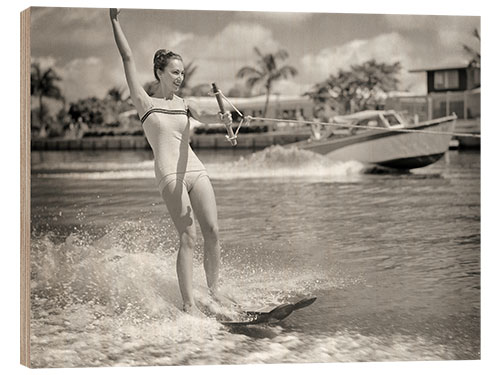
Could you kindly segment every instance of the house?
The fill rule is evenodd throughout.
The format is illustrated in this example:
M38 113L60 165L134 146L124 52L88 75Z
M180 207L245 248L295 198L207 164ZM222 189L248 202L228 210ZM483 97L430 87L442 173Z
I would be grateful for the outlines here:
M480 68L475 66L467 65L456 65L448 67L439 67L411 70L410 73L426 72L427 80L427 94L432 100L432 107L431 118L435 118L445 116L454 112L459 119L472 119L480 117Z
M456 64L456 65L421 68L409 71L413 73L426 72L427 95L403 96L396 96L388 98L386 102L386 108L396 110L405 114L416 122L442 117L455 113L457 117L456 132L480 134L480 124L481 110L480 106L481 88L481 77L479 65L467 64ZM479 147L479 138L457 137L461 147Z
M459 66L433 68L410 70L409 73L420 72L427 72L427 89L428 93L452 91L462 91L471 90L480 87L480 67Z

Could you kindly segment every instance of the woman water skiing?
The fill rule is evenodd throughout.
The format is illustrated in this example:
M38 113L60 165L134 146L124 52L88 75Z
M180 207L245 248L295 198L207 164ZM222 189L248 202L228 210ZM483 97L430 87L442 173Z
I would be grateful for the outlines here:
M194 314L200 313L195 304L193 294L193 258L196 236L195 215L198 220L204 240L204 266L207 284L211 295L219 303L228 302L226 298L221 296L219 288L220 248L219 241L217 211L215 197L211 182L204 166L189 146L190 124L190 117L204 123L231 122L230 112L209 114L201 113L193 103L189 103L175 94L179 90L184 78L184 68L181 56L171 51L160 49L154 54L153 71L161 90L162 98L154 98L149 96L140 83L131 49L121 27L118 17L121 10L112 8L109 12L116 44L122 58L126 79L130 92L131 98L141 120L146 137L153 151L156 182L179 235L179 249L177 259L177 273L184 311Z

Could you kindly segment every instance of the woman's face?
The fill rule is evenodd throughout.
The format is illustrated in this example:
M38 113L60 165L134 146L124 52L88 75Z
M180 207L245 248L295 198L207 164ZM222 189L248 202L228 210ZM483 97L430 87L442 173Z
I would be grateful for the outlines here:
M184 79L184 66L182 61L178 59L171 59L163 71L163 72L159 71L158 74L160 81L166 85L168 89L170 89L175 92L178 91Z

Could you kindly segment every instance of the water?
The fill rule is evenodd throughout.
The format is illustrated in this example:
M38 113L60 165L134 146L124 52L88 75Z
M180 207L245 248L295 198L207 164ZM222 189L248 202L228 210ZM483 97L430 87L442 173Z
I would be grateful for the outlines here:
M180 312L181 301L175 271L177 235L155 185L150 152L35 152L32 156L32 364L36 367L284 363L480 359L480 154L452 151L435 164L406 174L369 173L357 162L330 164L325 157L303 151L273 147L257 152L199 152L212 178L217 198L222 246L222 289L246 306L275 303L310 295L319 297L312 306L296 312L278 325L230 331L211 318L199 319ZM202 241L199 237L195 264L195 297L203 301L207 298L202 261Z

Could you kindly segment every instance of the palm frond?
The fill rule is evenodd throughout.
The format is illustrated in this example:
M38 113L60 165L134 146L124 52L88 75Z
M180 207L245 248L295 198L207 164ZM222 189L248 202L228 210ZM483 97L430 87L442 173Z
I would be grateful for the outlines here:
M287 66L282 67L279 69L280 75L284 78L293 77L297 75L298 74L298 70L296 68L287 65Z
M473 34L480 42L481 38L479 32L479 31L476 27L473 32Z
M242 67L237 73L237 78L242 78L254 76L259 76L263 75L263 73L257 69L249 66L244 66L246 67Z

